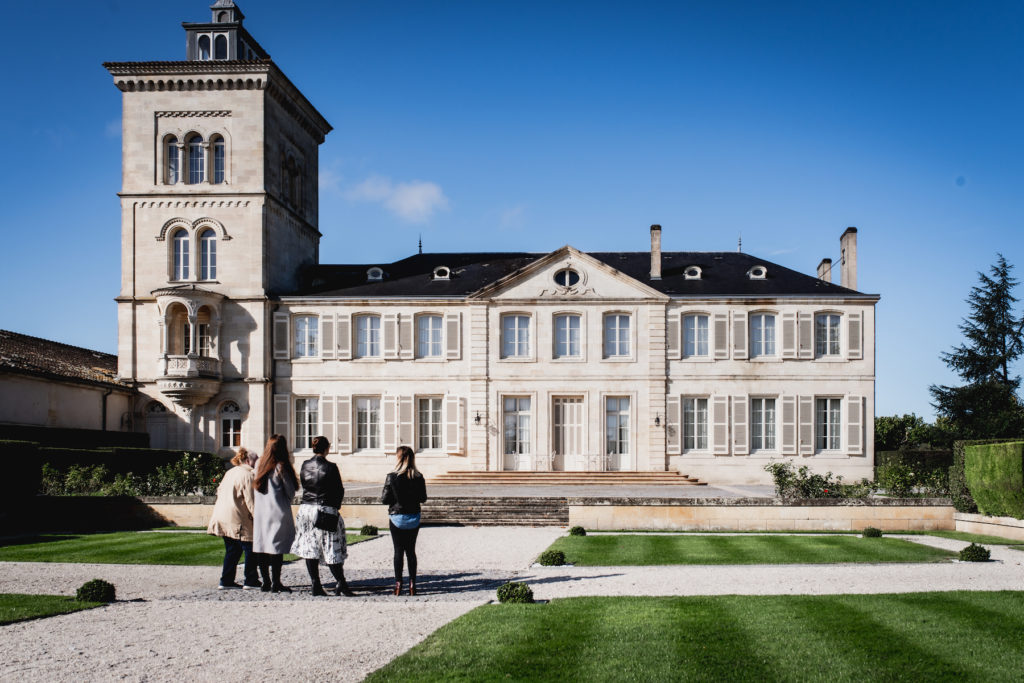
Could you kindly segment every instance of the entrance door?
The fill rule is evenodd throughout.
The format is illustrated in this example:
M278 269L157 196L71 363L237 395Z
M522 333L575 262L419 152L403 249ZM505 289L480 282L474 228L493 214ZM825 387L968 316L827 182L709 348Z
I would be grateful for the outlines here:
M502 402L503 416L503 470L531 470L530 430L531 426L531 399L527 397L504 397Z
M630 397L607 397L605 405L605 448L608 469L622 471L632 469L631 454L630 423Z
M583 397L554 397L552 408L552 453L553 457L552 470L585 470L583 460Z

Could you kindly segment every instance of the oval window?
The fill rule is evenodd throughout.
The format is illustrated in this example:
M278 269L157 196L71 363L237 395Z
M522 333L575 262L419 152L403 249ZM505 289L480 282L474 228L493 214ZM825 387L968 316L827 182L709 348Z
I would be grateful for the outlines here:
M564 269L557 272L554 277L555 282L560 286L569 287L576 285L580 280L580 276L577 271L570 269Z

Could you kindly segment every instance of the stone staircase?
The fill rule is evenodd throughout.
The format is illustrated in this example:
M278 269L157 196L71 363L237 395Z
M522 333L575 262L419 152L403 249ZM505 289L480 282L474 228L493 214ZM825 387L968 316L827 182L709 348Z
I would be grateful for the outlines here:
M446 485L551 486L658 486L662 485L681 486L705 486L707 482L701 482L696 478L674 472L606 472L540 471L454 471L437 475L429 479L428 484Z
M423 524L456 525L547 526L566 526L569 520L568 500L564 497L484 497L478 498L456 497L429 498L422 506L421 519Z

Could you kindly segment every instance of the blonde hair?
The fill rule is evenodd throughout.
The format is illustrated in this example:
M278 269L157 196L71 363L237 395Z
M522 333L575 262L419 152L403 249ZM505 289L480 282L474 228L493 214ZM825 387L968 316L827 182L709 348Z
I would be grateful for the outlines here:
M246 464L250 456L249 452L245 447L240 447L234 456L232 457L230 461L233 466L238 466L244 464Z
M415 453L409 446L399 446L396 451L396 455L398 459L394 472L400 476L404 474L407 478L413 478L416 476L422 476L417 469L415 465Z

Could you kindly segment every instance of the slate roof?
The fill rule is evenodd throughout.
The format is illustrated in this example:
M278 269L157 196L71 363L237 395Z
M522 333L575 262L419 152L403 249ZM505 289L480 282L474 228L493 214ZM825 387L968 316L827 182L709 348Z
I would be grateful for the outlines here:
M0 372L6 372L66 380L123 389L130 388L130 384L117 379L117 356L5 330L0 330Z
M304 272L299 289L288 296L337 297L466 297L548 255L548 253L501 252L497 253L432 253L418 254L390 264L313 265ZM878 297L860 293L748 254L737 252L662 252L662 280L650 280L650 252L588 252L588 255L673 298L737 296L789 296ZM751 280L746 273L755 265L764 265L768 273L764 280ZM451 280L433 280L433 269L444 265L452 270ZM366 271L376 265L386 273L382 281L368 282ZM701 267L702 277L698 280L685 280L684 269L694 265Z

